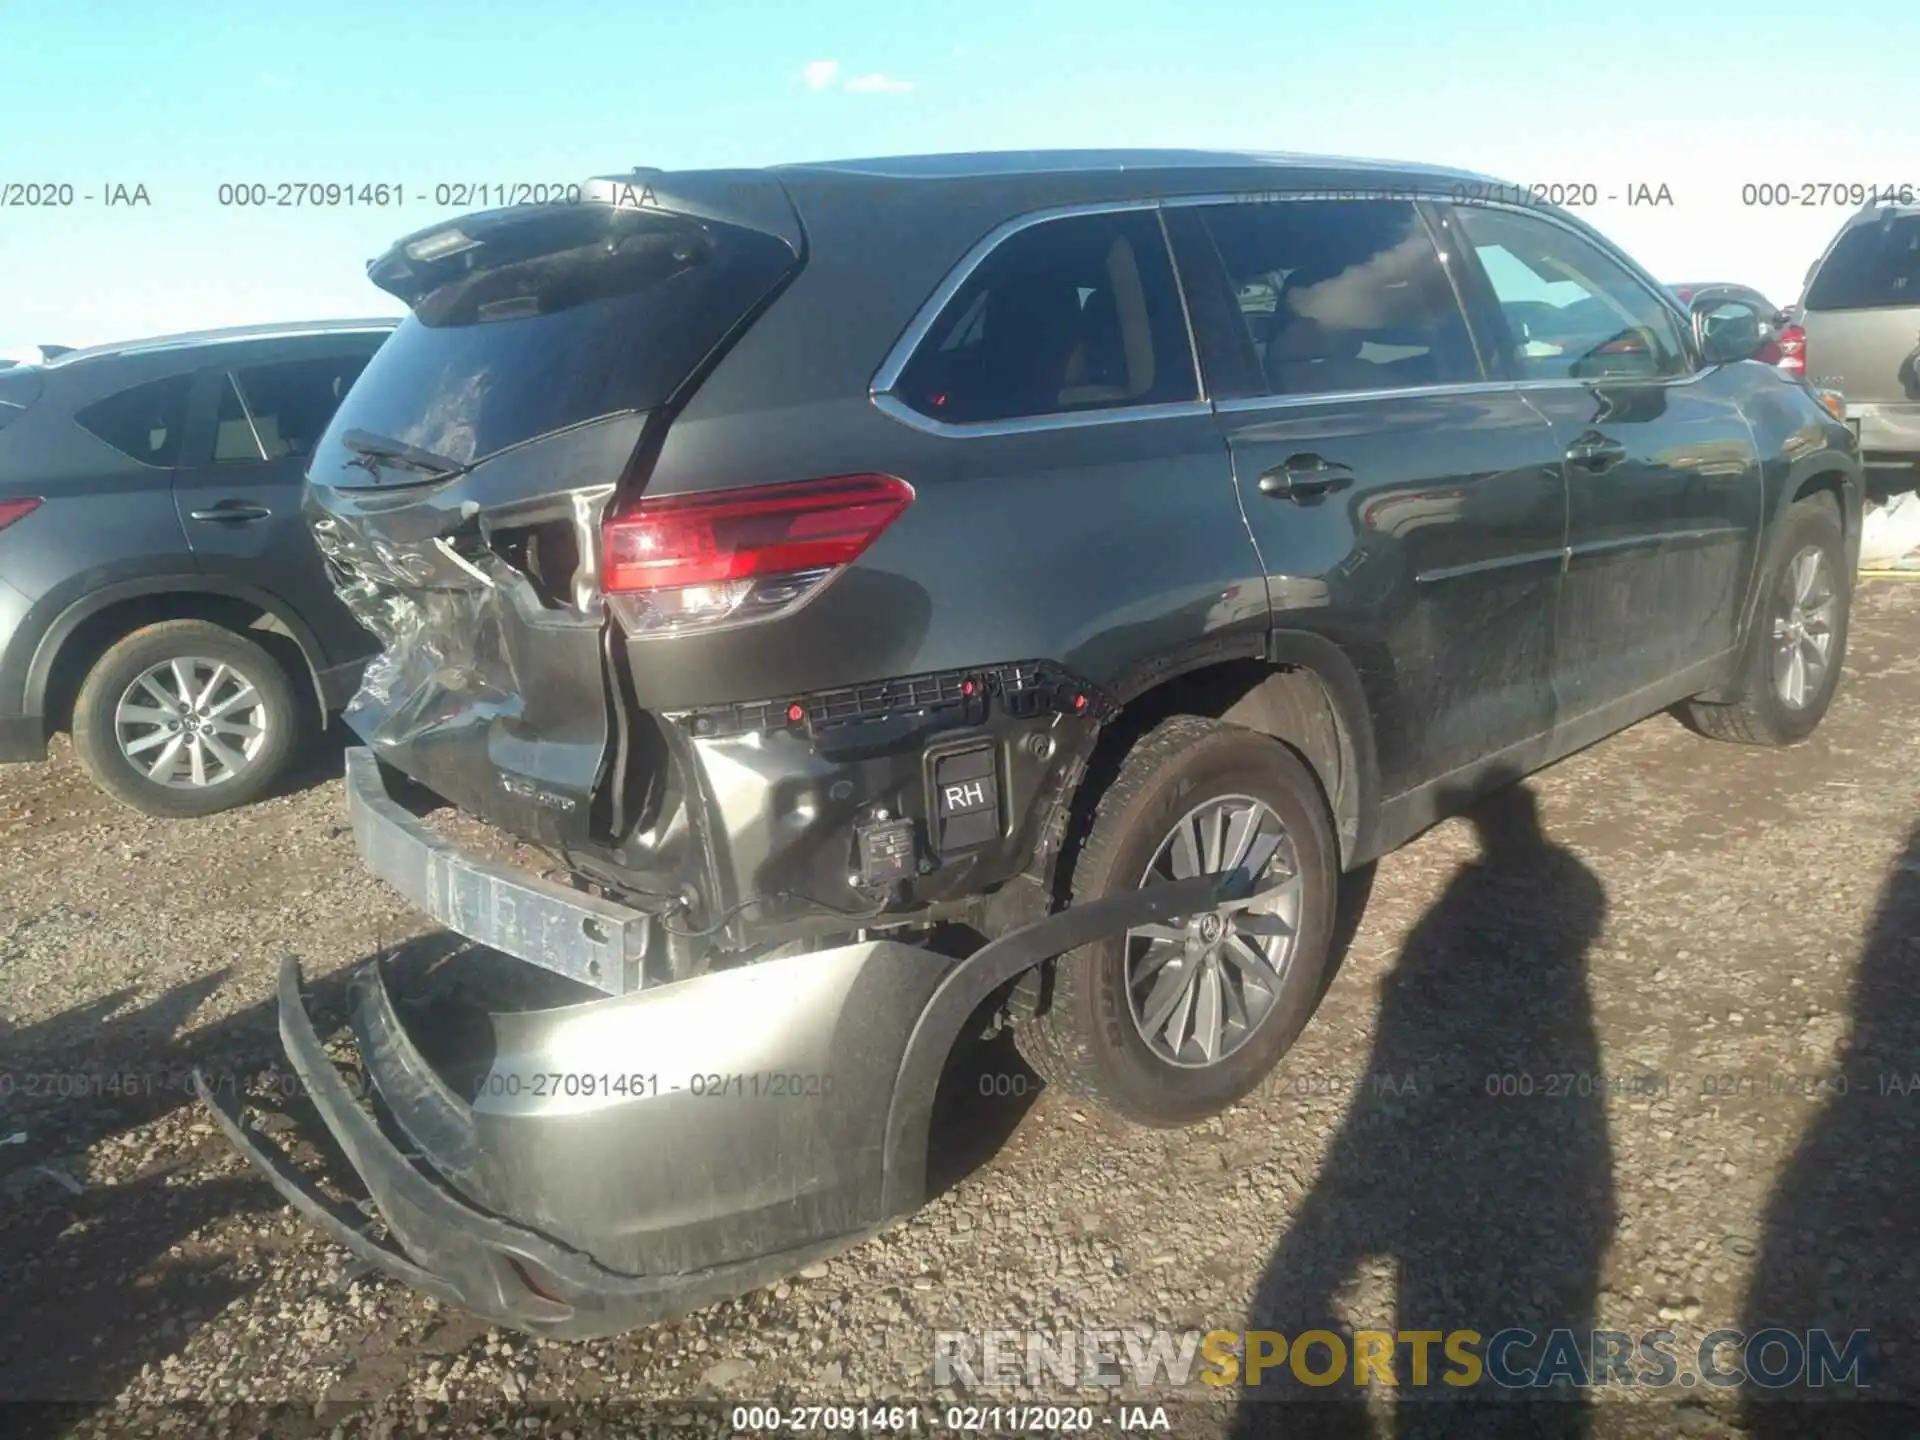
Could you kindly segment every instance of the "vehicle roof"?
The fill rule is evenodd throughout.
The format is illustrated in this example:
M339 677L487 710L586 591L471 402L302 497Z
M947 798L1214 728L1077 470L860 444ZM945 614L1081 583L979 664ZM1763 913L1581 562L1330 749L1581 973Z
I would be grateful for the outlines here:
M1392 177L1486 181L1491 177L1460 169L1391 160L1281 152L1217 151L1186 149L1118 148L943 153L806 162L770 167L779 171L821 171L890 179L955 179L1191 169L1244 170L1270 180L1276 170L1308 173L1366 171Z
M372 333L392 330L399 321L391 316L366 318L289 322L209 329L112 343L67 351L43 362L45 370L63 369L84 361L113 356L126 356L231 343L330 334Z

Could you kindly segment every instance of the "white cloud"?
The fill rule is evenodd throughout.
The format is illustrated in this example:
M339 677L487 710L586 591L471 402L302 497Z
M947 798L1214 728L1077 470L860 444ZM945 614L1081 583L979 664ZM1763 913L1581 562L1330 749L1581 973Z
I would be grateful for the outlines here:
M833 85L839 74L839 61L828 59L808 62L802 69L802 78L808 87L815 90L825 89Z
M844 87L847 91L857 93L908 93L915 88L915 82L898 79L882 73L873 73L848 81Z

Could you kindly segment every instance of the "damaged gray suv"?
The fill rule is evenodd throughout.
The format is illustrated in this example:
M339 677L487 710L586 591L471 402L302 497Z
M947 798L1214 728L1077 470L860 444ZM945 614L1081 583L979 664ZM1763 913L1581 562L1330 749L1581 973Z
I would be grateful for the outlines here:
M289 1199L370 1264L488 1317L558 1337L609 1333L755 1286L856 1241L923 1200L935 1085L958 1039L1006 1023L1043 1077L1145 1124L1191 1124L1248 1095L1305 1026L1327 979L1337 882L1481 792L1671 705L1715 737L1787 745L1814 729L1838 684L1862 510L1857 444L1800 379L1753 360L1764 316L1711 290L1686 308L1581 222L1462 173L1359 162L1152 152L943 157L619 177L589 184L579 204L476 213L406 237L369 269L412 312L355 384L310 462L307 513L342 597L382 644L349 708L348 809L365 861L443 925L567 989L555 1002L497 1002L484 1060L459 1084L429 1059L441 1019L397 1004L377 962L352 981L352 1029L374 1102L360 1105L323 1048L291 961L281 974L281 1029L294 1066L385 1225L335 1207L224 1098L221 1122ZM552 859L557 882L454 845L400 800L413 781Z

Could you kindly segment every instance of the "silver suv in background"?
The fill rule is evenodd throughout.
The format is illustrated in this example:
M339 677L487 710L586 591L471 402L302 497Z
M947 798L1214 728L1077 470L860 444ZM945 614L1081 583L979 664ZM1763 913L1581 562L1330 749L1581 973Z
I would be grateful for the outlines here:
M1902 491L1920 483L1920 204L1875 204L1851 217L1809 272L1805 291L1790 317L1789 352L1797 340L1801 372L1815 387L1839 390L1845 396L1847 421L1858 433L1871 488L1879 492Z

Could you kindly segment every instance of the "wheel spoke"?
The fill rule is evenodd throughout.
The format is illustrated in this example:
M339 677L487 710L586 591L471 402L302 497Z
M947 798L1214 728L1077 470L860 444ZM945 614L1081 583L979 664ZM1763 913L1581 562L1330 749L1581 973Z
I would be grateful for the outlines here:
M1149 1036L1159 1033L1191 987L1191 975L1183 963L1169 965L1162 971L1141 1011L1141 1028Z
M1271 829L1263 829L1252 842L1240 868L1252 877L1256 878L1262 875L1273 860L1284 840L1284 832L1276 826Z
M119 707L116 718L120 724L142 724L163 726L176 719L176 712L170 709L135 704L130 702L123 702Z
M1194 1037L1199 1046L1203 1060L1209 1064L1219 1056L1222 1027L1221 981L1217 961L1210 960L1202 964L1197 977L1193 1023Z
M237 737L244 742L256 739L264 734L263 727L249 723L223 720L211 722L207 728L212 733L220 735Z
M205 746L200 736L196 734L187 744L191 783L196 786L203 786L207 785L206 756Z
M1130 983L1136 988L1163 969L1168 963L1183 956L1185 952L1184 942L1180 940L1170 941L1153 941L1132 969Z
M226 663L220 663L215 666L211 677L196 697L194 703L196 709L203 709L209 705L218 689L231 672Z
M218 737L204 731L201 738L205 746L222 765L227 775L237 774L245 765L246 761L244 754L231 748Z
M141 677L138 685L151 696L156 699L169 718L177 716L180 709L178 699L163 688L153 672Z
M1169 857L1174 879L1187 879L1201 874L1201 855L1193 818L1189 817L1178 825L1171 839Z
M1239 871L1243 867L1250 845L1261 828L1262 812L1260 807L1251 805L1235 814L1226 839L1225 854L1220 866L1222 870L1230 873Z
M170 662L170 668L175 682L177 703L184 708L193 708L195 689L192 673L192 662L184 658L177 658Z
M182 745L182 738L178 733L168 736L168 742L159 756L147 772L149 778L164 782L173 769Z
M170 732L164 729L155 729L137 739L123 743L123 752L130 757L144 752L175 737L175 732Z
M259 696L251 685L241 679L238 690L211 708L209 712L209 718L221 718L241 707L251 708L259 703Z
M1183 927L1160 923L1149 923L1135 927L1132 933L1137 936L1158 941L1184 942L1186 932Z
M1237 933L1268 938L1290 938L1296 933L1295 927L1280 915L1275 913L1248 911L1235 916L1233 927Z
M1256 965L1269 974L1279 974L1281 969L1263 947L1255 945L1243 936L1230 935L1223 946L1223 953L1236 953L1247 962Z

